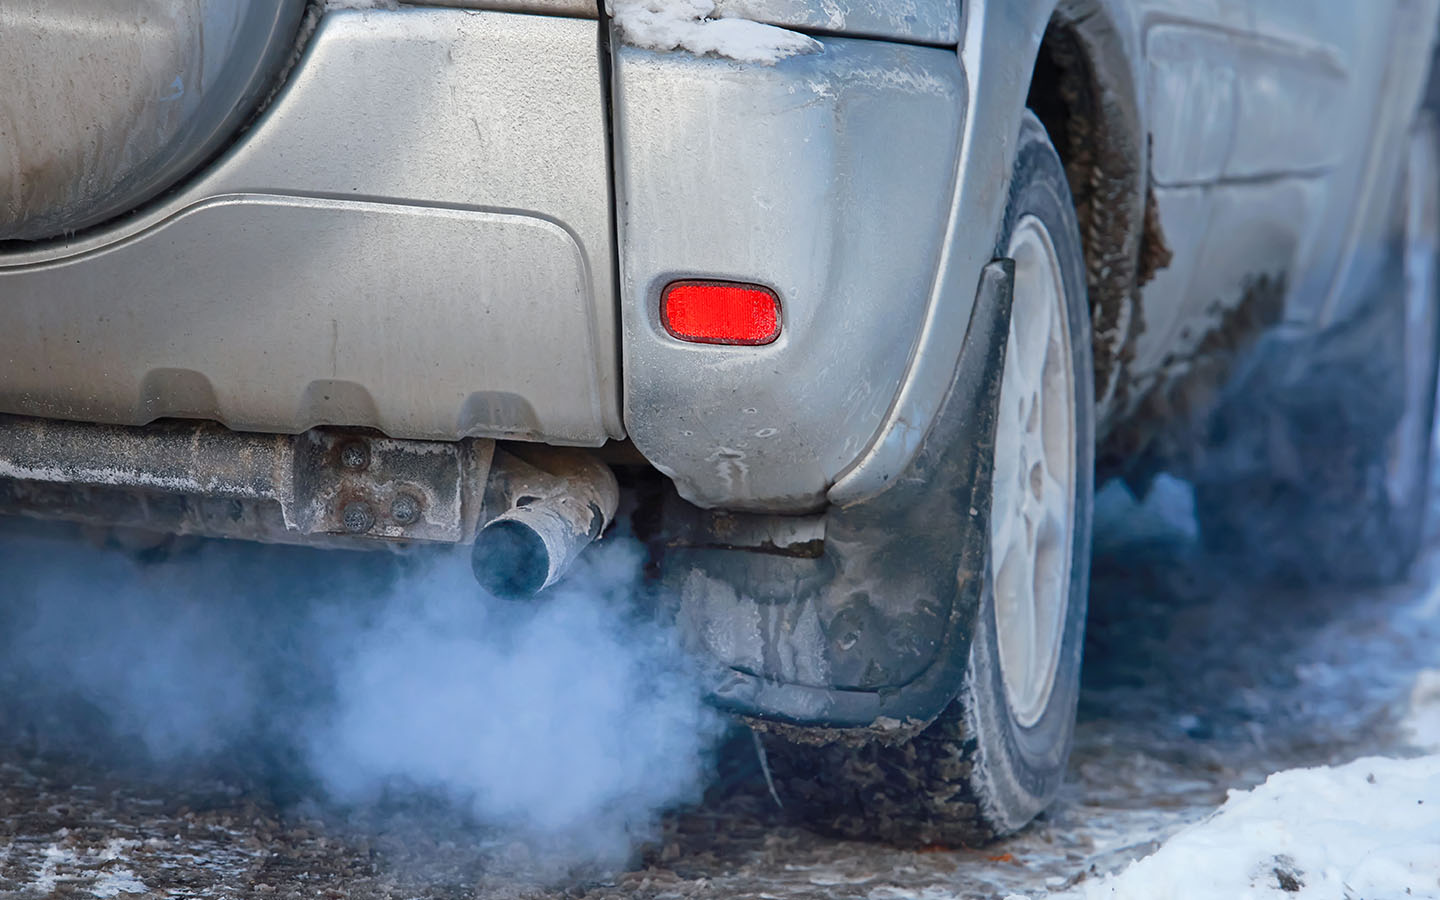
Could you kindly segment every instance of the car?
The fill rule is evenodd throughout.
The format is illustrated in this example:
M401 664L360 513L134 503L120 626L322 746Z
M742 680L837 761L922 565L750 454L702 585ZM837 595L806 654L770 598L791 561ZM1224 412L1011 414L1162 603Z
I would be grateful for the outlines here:
M0 0L0 511L111 527L339 547L469 545L479 582L498 597L538 599L621 514L651 549L655 613L672 622L703 670L712 702L754 728L778 794L817 828L916 845L971 845L1024 827L1057 796L1076 716L1096 480L1123 478L1139 491L1161 470L1193 481L1202 531L1219 559L1262 575L1357 582L1399 579L1418 550L1428 482L1437 364L1436 252L1440 170L1430 68L1439 8L1428 0L921 0L420 0L412 4L291 0Z

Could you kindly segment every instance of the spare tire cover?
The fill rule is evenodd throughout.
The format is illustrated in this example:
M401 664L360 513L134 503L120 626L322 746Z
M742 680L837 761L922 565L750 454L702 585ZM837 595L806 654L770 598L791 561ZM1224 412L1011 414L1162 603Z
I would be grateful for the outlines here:
M73 233L139 206L178 181L219 151L264 100L295 50L306 0L0 0L0 169L0 240L35 240Z

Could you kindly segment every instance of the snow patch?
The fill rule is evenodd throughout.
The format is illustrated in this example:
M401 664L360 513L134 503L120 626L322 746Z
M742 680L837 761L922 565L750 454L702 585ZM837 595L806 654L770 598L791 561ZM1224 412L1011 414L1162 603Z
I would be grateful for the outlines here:
M1194 900L1232 900L1236 898L1293 898L1297 900L1348 897L1440 897L1440 755L1404 760L1368 757L1343 766L1288 770L1272 775L1253 791L1231 791L1225 804L1213 816L1176 834L1156 852L1115 875L1091 882L1061 896L1075 900L1142 900L1182 896Z
M715 0L610 0L610 12L622 40L637 47L660 51L685 50L698 55L711 54L740 61L770 65L790 56L820 52L823 45L806 35L742 18L710 18L715 11Z

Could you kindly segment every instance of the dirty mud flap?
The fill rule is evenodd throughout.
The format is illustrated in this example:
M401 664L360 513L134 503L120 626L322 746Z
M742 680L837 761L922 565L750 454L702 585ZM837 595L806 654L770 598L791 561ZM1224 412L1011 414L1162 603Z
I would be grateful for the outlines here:
M670 542L660 559L677 622L690 647L714 668L713 700L726 710L775 722L899 735L917 731L940 713L955 695L965 672L968 649L985 579L994 431L1008 329L1013 262L998 259L984 268L963 348L945 403L909 467L876 497L825 513L823 552L786 552L782 546L748 550Z

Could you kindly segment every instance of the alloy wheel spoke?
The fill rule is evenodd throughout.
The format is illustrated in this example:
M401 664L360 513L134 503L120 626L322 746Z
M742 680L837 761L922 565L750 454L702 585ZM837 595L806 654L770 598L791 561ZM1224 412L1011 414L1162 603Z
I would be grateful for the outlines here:
M1001 672L1011 709L1022 726L1033 725L1044 712L1052 691L1067 600L1074 497L1074 394L1064 297L1053 245L1039 220L1029 216L1017 223L1009 251L1016 264L1015 290L997 419L991 518L991 574Z

